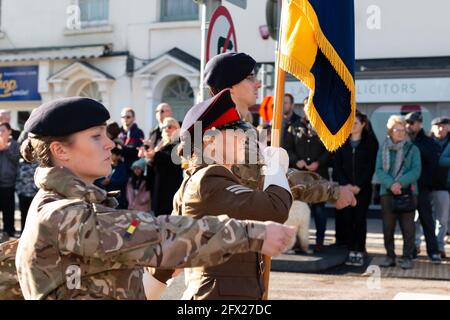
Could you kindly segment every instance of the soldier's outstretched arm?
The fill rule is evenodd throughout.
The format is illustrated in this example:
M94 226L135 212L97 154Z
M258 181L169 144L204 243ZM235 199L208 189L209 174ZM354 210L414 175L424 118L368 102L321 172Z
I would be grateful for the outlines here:
M284 243L293 235L283 226L275 223L271 224L230 219L226 216L214 217L205 217L198 219L181 216L162 216L156 217L144 212L117 210L99 206L93 209L88 209L82 206L74 206L65 209L64 219L59 223L58 245L62 254L69 254L73 253L81 256L92 257L115 263L121 263L131 266L145 266L169 268L204 266L216 265L224 262L229 259L232 254L250 251L261 252L271 255L278 254L283 250ZM274 235L268 234L265 228L278 228Z
M347 186L340 186L336 183L324 179L318 174L313 172L301 171L294 169L289 169L287 175L292 194L295 200L311 203L330 202L335 203L336 208L340 209L350 205L356 205L356 199L351 189Z

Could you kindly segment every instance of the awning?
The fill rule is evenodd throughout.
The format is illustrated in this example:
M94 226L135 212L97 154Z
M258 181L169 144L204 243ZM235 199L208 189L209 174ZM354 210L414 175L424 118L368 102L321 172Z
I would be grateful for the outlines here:
M76 59L82 59L95 58L108 55L112 50L112 44L95 44L93 45L63 46L55 47L20 48L0 50L0 62L21 61L57 60Z

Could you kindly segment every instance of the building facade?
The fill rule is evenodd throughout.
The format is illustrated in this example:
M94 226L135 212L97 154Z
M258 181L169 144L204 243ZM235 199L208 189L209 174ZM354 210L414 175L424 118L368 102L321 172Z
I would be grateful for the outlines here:
M201 39L201 24L198 4L190 0L0 0L0 108L12 111L13 126L21 128L31 110L46 101L59 97L77 95L88 96L102 101L110 110L113 120L119 121L121 108L131 107L135 108L138 123L146 134L155 125L154 110L161 101L169 102L173 107L175 117L180 120L198 97L200 81ZM445 17L450 8L450 2L443 0L434 0L432 8L425 8L420 0L357 0L355 4L356 26L356 79L358 108L368 113L380 138L384 135L385 120L391 113L404 113L410 110L423 110L426 121L434 117L450 113L450 42L445 40L445 33L450 30L450 20ZM258 62L259 76L263 82L261 97L273 93L273 69L276 45L274 39L262 37L261 31L266 24L266 0L247 0L246 10L224 0L222 4L229 10L235 26L237 50L251 54ZM299 104L307 94L307 90L295 79L288 77L285 92L291 92Z

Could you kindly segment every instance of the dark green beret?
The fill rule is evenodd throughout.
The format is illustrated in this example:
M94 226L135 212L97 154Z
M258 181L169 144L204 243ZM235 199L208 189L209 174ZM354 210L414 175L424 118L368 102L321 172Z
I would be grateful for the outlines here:
M252 57L244 53L227 52L216 56L209 60L205 67L204 74L204 80L206 85L221 91L234 85L245 79L255 69L256 62Z
M102 104L95 100L83 97L71 97L67 98L63 98L50 101L43 104L34 110L25 124L24 131L41 136L53 136L57 137L69 135L92 127L104 124L110 117L108 110Z

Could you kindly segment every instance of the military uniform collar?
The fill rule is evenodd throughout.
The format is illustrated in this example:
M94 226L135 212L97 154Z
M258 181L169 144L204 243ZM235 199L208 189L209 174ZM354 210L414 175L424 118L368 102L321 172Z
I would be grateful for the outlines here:
M80 198L91 203L101 203L113 207L117 206L117 201L112 197L115 195L108 193L104 190L92 184L87 184L72 173L69 169L62 167L55 167L45 168L39 167L36 171L34 179L38 188L48 191L52 191L61 195L66 198L71 199Z

